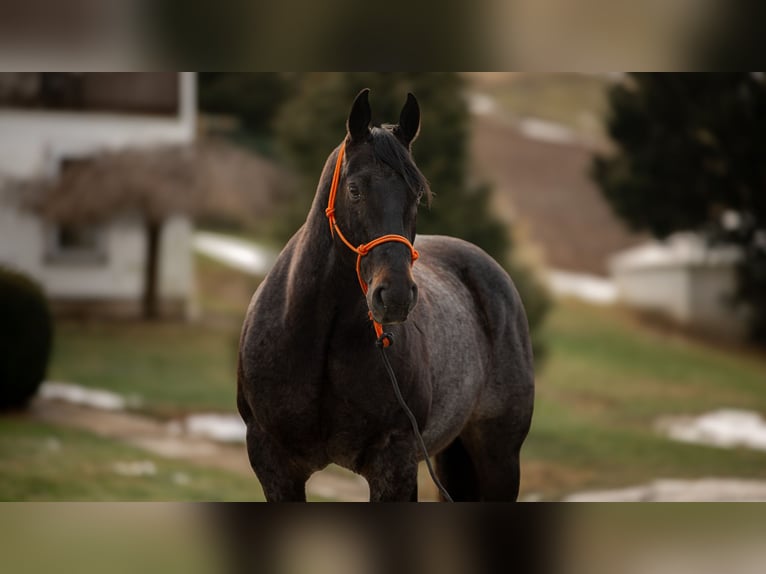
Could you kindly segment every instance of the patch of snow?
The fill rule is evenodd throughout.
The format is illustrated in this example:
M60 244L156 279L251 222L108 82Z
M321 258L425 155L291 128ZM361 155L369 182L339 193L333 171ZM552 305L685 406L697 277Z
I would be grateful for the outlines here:
M369 500L370 493L368 484L365 479L358 475L348 472L339 473L337 468L332 465L326 469L314 473L306 483L306 490L314 495L333 500L343 500L351 502L365 502Z
M493 98L486 94L475 92L468 95L468 104L470 112L475 115L490 115L496 111L497 106Z
M61 441L55 437L50 437L45 440L45 445L46 449L52 452L57 452L61 451L62 447Z
M174 484L181 486L185 486L191 484L191 477L187 474L183 472L177 472L172 475L172 480Z
M542 494L533 492L526 495L520 498L518 502L540 502L545 500Z
M725 210L721 216L721 223L724 229L728 231L734 231L740 228L742 224L742 217L739 212L732 210Z
M519 131L527 138L548 143L569 144L576 142L577 138L574 132L568 128L560 124L536 118L525 118L520 120L517 124Z
M127 399L121 395L105 390L89 388L70 383L51 381L46 381L40 386L39 395L44 400L56 400L102 410L115 411L120 411L132 406L140 405L140 400L137 396Z
M731 264L740 260L742 256L741 252L736 246L728 245L710 245L704 237L698 234L689 232L678 232L663 240L653 240L620 252L611 258L610 267L615 270L660 267L670 267L688 265L714 265Z
M766 481L737 479L706 478L697 480L681 480L659 479L646 484L619 489L581 492L566 496L563 500L576 502L639 501L766 501ZM657 428L669 438L683 442L726 448L743 447L766 451L766 420L759 413L738 409L720 409L697 416L664 417L657 422Z
M250 274L261 275L268 273L276 258L276 254L270 250L251 242L221 234L206 232L195 232L194 237L194 249L199 252L224 264Z
M547 143L568 144L576 143L578 138L575 132L562 124L534 117L527 117L512 121L517 130L526 138ZM498 105L493 97L485 93L473 92L468 95L468 106L471 114L479 116L489 116L498 113Z
M114 472L122 476L134 477L155 476L157 473L156 465L151 460L144 460L142 461L138 461L118 462L113 465Z
M683 442L701 444L725 448L743 447L766 451L766 420L758 413L751 411L735 409L721 409L695 417L670 417L661 419L657 424L658 429L670 438Z
M217 446L209 442L195 441L191 441L184 437L175 438L171 437L149 437L144 436L134 438L129 440L130 443L160 456L167 458L174 458L178 459L187 458L192 458L199 459L214 456L220 452Z
M546 273L547 285L554 294L573 297L591 303L603 305L613 304L617 299L617 290L613 281L593 275L557 270L551 270Z
M210 439L218 442L231 443L244 443L246 436L246 425L238 414L196 414L185 418L183 423L187 433L191 435Z
M585 491L565 496L562 500L566 502L666 502L741 501L766 501L766 481L735 479L706 478L695 480L658 479L647 484L618 489L594 491Z

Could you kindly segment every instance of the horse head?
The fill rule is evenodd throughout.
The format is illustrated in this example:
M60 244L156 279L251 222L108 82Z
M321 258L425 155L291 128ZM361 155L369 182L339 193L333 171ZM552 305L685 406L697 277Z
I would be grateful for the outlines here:
M357 272L373 319L380 324L394 324L404 322L417 302L418 289L410 269L418 254L412 246L416 233L417 208L423 197L431 199L427 181L414 163L411 153L411 144L418 134L420 126L420 111L416 98L409 93L400 115L399 124L370 127L371 111L368 99L369 91L365 89L356 97L347 120L347 134L341 150L345 157L341 156L336 166L338 174L337 192L332 209L337 220L336 230L343 229L338 235L348 237L348 246L358 253Z

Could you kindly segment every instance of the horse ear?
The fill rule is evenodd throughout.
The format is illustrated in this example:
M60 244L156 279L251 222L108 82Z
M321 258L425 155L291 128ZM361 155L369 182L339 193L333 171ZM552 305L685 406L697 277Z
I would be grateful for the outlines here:
M405 145L409 147L413 141L417 138L420 128L420 109L416 98L412 93L408 93L406 101L400 115L398 135Z
M362 141L368 137L370 132L369 127L371 119L371 110L368 99L370 90L365 87L356 97L352 105L346 125L348 134L351 140Z

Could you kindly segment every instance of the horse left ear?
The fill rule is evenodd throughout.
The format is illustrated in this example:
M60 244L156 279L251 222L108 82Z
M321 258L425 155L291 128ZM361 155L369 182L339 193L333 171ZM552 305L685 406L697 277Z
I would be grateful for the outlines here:
M354 101L346 123L348 135L352 141L363 141L369 137L370 131L369 126L371 119L371 110L368 98L370 90L366 88L359 92Z
M420 110L419 105L415 97L412 93L408 93L406 101L400 115L398 134L403 143L409 148L411 144L418 136L420 128Z

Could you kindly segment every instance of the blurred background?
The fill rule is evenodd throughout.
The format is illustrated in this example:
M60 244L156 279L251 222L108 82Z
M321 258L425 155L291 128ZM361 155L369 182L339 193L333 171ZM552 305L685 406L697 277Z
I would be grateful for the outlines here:
M460 236L481 246L507 269L522 295L533 334L538 386L534 423L522 452L522 500L766 500L766 163L766 79L762 74L482 73L0 73L0 80L0 500L262 500L262 493L245 457L243 425L235 411L237 342L248 301L286 241L304 220L325 158L343 137L349 105L360 88L370 87L374 124L395 121L408 91L417 94L423 113L421 134L412 151L436 195L432 207L420 209L418 232ZM368 491L363 479L341 468L331 467L313 476L307 488L311 500L365 500ZM436 492L426 473L421 471L421 499L434 500Z
M318 506L225 504L200 505L175 503L127 504L30 503L4 505L0 520L0 547L4 564L10 571L41 574L62 565L81 574L145 572L149 574L253 574L328 573L337 574L439 573L450 574L493 574L515 569L531 574L713 574L723 571L733 574L755 574L763 570L763 505L722 504L694 505L467 505L416 507L412 505L379 505L373 508L355 505L322 505Z

